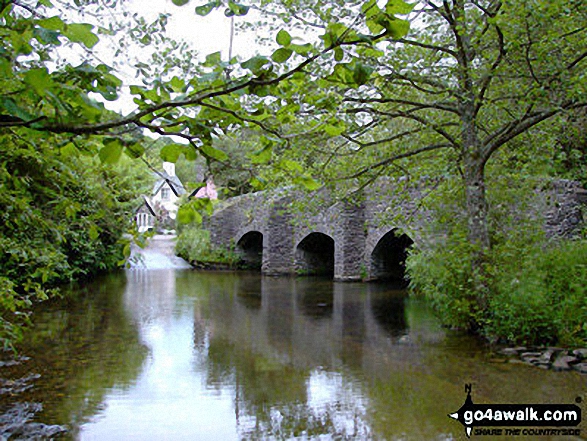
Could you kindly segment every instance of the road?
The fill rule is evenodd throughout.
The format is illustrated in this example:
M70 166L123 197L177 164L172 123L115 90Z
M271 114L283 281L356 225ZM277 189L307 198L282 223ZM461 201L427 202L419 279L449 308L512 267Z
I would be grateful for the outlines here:
M192 268L188 262L174 254L174 249L176 236L168 235L155 235L150 239L146 248L142 249L134 244L131 249L131 260L130 258L131 269L186 269Z

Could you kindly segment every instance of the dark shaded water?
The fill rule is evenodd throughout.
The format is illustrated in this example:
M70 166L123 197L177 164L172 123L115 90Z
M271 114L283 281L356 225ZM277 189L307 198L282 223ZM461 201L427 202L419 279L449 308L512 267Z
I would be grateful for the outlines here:
M466 439L461 425L446 416L464 404L464 383L472 383L475 403L574 403L577 396L587 398L587 379L575 372L556 373L496 360L475 340L442 331L426 306L382 285L337 283L313 278L270 278L252 274L204 273L182 270L123 271L97 281L78 294L79 299L44 307L35 317L35 332L30 334L21 352L33 358L21 365L1 368L0 376L17 378L40 373L30 389L12 397L2 396L4 409L8 402L32 402L44 404L34 420L44 423L66 425L71 431L64 439L97 440L352 439L425 440Z

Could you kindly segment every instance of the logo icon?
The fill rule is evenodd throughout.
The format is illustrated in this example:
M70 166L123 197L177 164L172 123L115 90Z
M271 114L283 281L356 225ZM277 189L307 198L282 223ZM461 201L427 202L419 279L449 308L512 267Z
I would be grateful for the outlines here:
M474 404L471 395L472 387L470 383L464 386L467 393L466 401L459 410L448 415L449 417L459 421L465 428L466 435L469 439L475 427L480 427L573 427L579 425L581 421L581 410L576 404ZM556 429L538 431L524 431L530 434L536 432L543 434L565 434L566 430Z

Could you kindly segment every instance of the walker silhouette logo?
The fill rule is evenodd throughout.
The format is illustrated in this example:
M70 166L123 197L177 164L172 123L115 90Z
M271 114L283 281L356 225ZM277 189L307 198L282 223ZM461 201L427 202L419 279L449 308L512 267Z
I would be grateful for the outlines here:
M474 404L471 395L472 386L468 384L464 386L467 396L464 405L457 411L448 415L450 417L459 421L464 427L468 438L473 434L478 435L515 436L519 435L528 436L580 436L580 429L571 428L579 425L581 421L581 410L579 406L572 404ZM520 429L526 427L533 427L533 429ZM581 399L577 397L576 402L580 403ZM493 427L506 427L498 429ZM548 430L541 427L548 427Z

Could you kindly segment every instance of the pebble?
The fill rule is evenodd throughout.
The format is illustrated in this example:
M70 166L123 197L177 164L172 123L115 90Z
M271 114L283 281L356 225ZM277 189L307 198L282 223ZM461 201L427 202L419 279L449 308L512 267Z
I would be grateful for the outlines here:
M555 371L567 371L573 369L583 374L587 374L587 348L581 348L573 350L557 347L530 348L521 346L515 347L503 348L497 351L500 355L505 355L509 357L509 363L520 363L532 365L542 369L551 369Z

